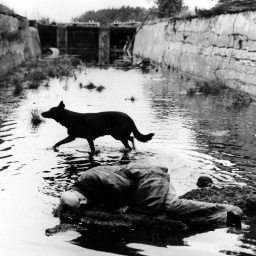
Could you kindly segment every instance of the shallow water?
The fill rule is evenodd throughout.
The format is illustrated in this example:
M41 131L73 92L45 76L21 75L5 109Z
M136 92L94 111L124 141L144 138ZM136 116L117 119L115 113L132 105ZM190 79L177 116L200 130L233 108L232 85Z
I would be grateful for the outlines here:
M143 73L139 70L124 71L111 69L88 69L76 73L76 77L61 80L57 79L50 80L49 86L42 85L38 90L30 90L21 101L19 107L13 111L6 121L0 125L0 224L1 228L0 239L1 255L80 255L84 253L91 255L119 254L124 255L169 255L173 253L181 255L216 255L220 254L243 255L254 255L256 251L255 217L243 221L242 230L231 228L208 230L203 229L193 230L178 233L155 230L130 230L125 232L114 230L87 230L83 232L67 232L49 237L45 236L45 230L53 227L60 222L52 216L52 209L58 205L59 194L70 187L80 172L94 166L106 164L113 165L139 161L167 166L173 182L179 195L195 188L198 177L203 174L211 176L216 184L254 184L256 177L256 158L254 151L256 140L256 107L254 103L247 109L234 109L230 103L230 99L214 96L197 95L193 97L186 97L186 89L195 83L192 79L182 79L179 73L166 71ZM61 146L58 153L50 149L55 143L67 136L66 129L52 120L46 120L36 128L31 125L31 110L45 111L58 104L62 99L68 109L79 112L122 111L131 115L141 133L155 132L153 140L147 143L136 142L136 150L126 154L121 143L108 136L98 138L95 144L100 153L92 157L88 156L89 146L85 140L79 139ZM88 82L92 82L97 86L102 85L106 88L100 92L94 89L90 90L84 87ZM135 97L135 101L130 101L131 97Z

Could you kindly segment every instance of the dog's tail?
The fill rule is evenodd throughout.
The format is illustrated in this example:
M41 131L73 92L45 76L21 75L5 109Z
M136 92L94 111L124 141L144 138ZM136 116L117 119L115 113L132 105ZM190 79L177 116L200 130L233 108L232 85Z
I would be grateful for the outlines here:
M151 140L154 135L154 133L150 133L146 135L141 134L138 130L134 122L133 125L132 131L136 139L142 142L146 142L150 140Z

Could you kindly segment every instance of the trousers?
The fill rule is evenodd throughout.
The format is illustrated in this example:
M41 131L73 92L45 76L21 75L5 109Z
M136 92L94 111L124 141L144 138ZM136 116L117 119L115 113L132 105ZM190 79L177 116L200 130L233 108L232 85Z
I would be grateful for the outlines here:
M170 217L176 219L174 218L180 219L191 224L211 224L222 225L220 224L226 225L227 221L227 213L232 210L232 208L237 206L223 204L213 203L209 203L191 200L183 199L179 199L174 188L172 183L170 181L170 186L165 198L164 203L164 214Z

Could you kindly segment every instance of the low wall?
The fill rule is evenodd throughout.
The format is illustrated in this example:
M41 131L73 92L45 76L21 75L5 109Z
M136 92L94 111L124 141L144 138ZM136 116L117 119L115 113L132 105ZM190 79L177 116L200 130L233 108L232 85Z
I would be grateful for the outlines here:
M6 74L9 71L16 66L29 59L35 59L41 55L40 44L38 33L35 28L29 28L28 21L24 18L19 16L4 14L0 14L0 75Z
M245 91L254 95L256 95L256 18L256 12L244 12L242 13L221 15L209 18L199 18L180 20L159 20L146 23L138 32L135 39L134 50L135 62L138 57L149 58L155 62L162 63L169 65L189 74L198 76L205 80L210 80L218 78L223 80L227 86Z

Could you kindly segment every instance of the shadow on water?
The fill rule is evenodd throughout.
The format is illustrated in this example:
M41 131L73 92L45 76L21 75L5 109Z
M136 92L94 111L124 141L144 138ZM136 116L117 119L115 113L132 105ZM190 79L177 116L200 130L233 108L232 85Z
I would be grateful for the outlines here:
M152 71L143 73L139 70L124 71L112 69L104 70L89 68L85 72L77 73L75 78L49 80L49 87L42 86L37 90L29 90L26 97L22 99L20 105L0 126L0 189L3 207L8 210L4 218L0 217L0 225L5 226L4 231L10 238L13 232L6 223L15 223L16 236L23 242L24 230L23 223L33 223L29 230L33 230L28 245L36 250L38 245L35 241L43 241L42 230L50 228L49 223L54 221L51 211L57 205L60 193L70 188L80 173L98 165L118 165L133 162L141 162L167 166L177 192L180 195L196 187L196 181L200 175L210 175L216 185L239 184L255 184L256 157L254 153L256 146L256 106L254 102L250 107L238 110L230 107L229 99L223 97L198 95L187 97L186 89L193 84L193 80L181 80L178 73L164 71L156 73ZM221 251L227 254L246 255L253 255L255 251L255 220L245 222L242 231L224 229L187 231L176 234L157 230L131 230L127 231L89 229L64 241L78 245L83 249L126 255L162 255L174 253L184 256L189 254L198 253L204 255L213 251L217 255ZM135 142L136 150L129 153L124 152L121 143L108 136L99 138L94 142L100 153L90 157L88 144L85 140L79 139L61 146L58 152L51 150L53 145L67 136L66 129L52 120L46 120L36 127L31 125L30 116L31 110L46 111L63 100L67 109L80 112L121 111L131 116L142 133L155 132L153 140L147 143ZM17 223L13 214L16 203L26 212ZM106 88L101 91L84 87L91 81L97 87L101 85ZM8 199L17 192L28 200L22 200L14 196L11 208ZM27 214L26 209L34 208L34 204L38 207ZM222 238L220 243L215 240L216 235ZM47 223L42 226L38 219ZM54 249L55 243L47 248ZM64 250L54 255L62 255ZM127 100L134 96L136 100Z
M82 233L80 237L72 241L72 243L89 249L103 251L101 252L116 253L122 255L143 255L143 251L136 249L130 248L127 245L134 243L145 244L164 248L170 245L175 246L185 246L182 235L180 234L161 233L154 230L104 230L89 230Z
M176 247L189 246L185 239L188 237L193 236L197 234L208 232L214 230L213 228L205 227L199 227L195 230L191 229L186 231L168 231L153 229L106 229L89 228L88 230L81 232L81 236L69 242L77 245L94 250L105 252L118 254L123 255L145 255L142 249L132 248L131 244L139 244L149 246L153 246L159 248Z

